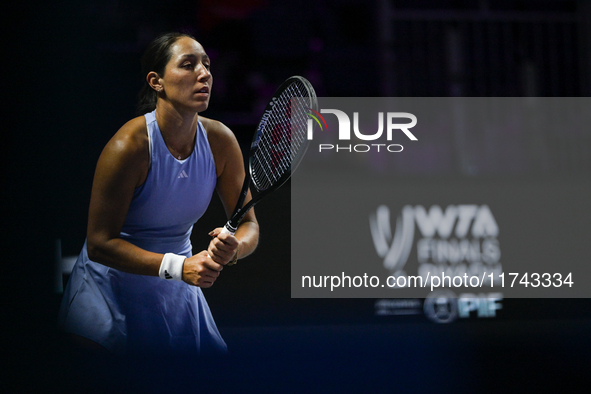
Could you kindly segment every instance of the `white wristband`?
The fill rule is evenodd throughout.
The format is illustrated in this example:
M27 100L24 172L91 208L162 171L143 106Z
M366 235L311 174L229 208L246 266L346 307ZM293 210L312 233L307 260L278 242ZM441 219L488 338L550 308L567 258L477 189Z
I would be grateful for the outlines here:
M169 280L172 279L179 281L182 281L183 267L186 256L177 255L172 253L168 253L164 255L159 271L160 278Z

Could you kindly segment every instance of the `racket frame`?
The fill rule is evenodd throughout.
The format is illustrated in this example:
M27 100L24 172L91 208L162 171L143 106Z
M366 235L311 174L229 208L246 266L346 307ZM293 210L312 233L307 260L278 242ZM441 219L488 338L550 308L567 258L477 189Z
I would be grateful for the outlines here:
M253 171L253 164L255 153L257 152L259 140L265 127L265 114L270 113L274 105L275 99L280 96L287 87L297 81L301 81L310 93L310 97L301 97L304 99L310 99L309 107L317 111L317 98L314 90L309 81L302 77L298 76L292 76L282 83L276 91L265 108L263 116L259 122L250 147L248 164L249 170L245 175L244 183L234 210L230 218L224 227L223 232L227 232L233 235L237 230L240 223L248 211L258 203L262 198L276 190L286 183L301 161L307 149L309 142L307 138L304 139L300 148L290 164L290 168L283 173L277 181L272 185L266 189L258 192L247 204L243 206L245 200L249 192Z

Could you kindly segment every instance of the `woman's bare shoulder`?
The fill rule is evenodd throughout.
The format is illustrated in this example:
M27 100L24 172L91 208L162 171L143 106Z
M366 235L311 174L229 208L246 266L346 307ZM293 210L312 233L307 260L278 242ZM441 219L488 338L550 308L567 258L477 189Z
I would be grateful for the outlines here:
M217 175L219 177L227 166L227 163L235 164L236 163L242 164L242 156L238 142L233 132L225 125L221 122L200 116L199 118L206 132L208 140L216 165Z
M145 155L149 149L149 143L145 118L143 116L139 116L125 123L115 134L111 139L105 148L105 150L112 153L130 155L136 157Z
M235 140L235 137L233 133L226 125L219 121L201 116L199 116L199 119L203 125L211 144L212 140L219 141L227 141L228 139Z

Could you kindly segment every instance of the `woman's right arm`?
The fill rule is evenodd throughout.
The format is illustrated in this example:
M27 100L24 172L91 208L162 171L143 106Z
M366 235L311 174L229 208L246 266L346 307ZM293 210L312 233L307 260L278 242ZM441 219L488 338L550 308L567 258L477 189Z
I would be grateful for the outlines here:
M161 263L164 255L143 250L119 237L136 187L140 186L146 178L149 165L149 150L144 117L138 117L124 125L108 143L101 154L96 168L91 195L87 233L87 242L88 256L92 260L113 268L130 273L142 275L158 276ZM224 267L212 261L207 253L200 253L185 260L183 268L183 280L190 284L202 287L210 287Z

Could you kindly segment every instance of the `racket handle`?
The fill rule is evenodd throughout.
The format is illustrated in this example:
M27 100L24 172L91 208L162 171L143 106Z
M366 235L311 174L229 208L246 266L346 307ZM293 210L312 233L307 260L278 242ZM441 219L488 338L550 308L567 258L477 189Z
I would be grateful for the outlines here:
M229 221L223 228L221 232L219 233L221 234L230 233L228 234L234 235L236 231L236 229L234 229L230 226Z

